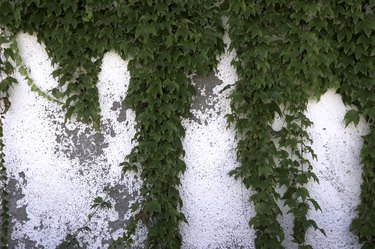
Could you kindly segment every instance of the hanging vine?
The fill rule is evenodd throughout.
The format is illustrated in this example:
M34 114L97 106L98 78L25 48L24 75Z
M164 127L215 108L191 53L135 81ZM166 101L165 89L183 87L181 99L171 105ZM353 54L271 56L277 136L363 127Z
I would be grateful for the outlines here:
M81 121L92 123L98 128L100 123L98 97L96 84L102 56L105 52L114 49L125 59L132 58L128 67L132 77L125 105L136 110L137 133L135 138L138 143L123 165L125 171L139 168L143 182L141 198L133 207L136 214L127 228L127 237L121 238L116 242L122 244L122 240L129 244L138 221L143 222L149 229L145 247L156 248L178 248L182 242L177 228L185 218L180 210L182 203L178 189L180 182L179 178L186 166L182 159L184 153L181 142L184 132L181 119L189 114L190 99L194 93L194 88L190 85L188 76L194 73L203 74L209 73L216 64L216 55L223 51L221 16L213 1L208 1L203 4L197 0L186 3L149 1L130 1L126 3L115 1L61 1L57 3L35 0L33 1L6 1L0 6L4 9L2 25L12 28L13 33L21 31L37 34L39 41L43 42L52 61L57 67L53 74L59 81L59 87L53 90L54 96L64 101L64 108L68 120L74 112ZM11 19L17 20L16 25L12 24Z
M228 17L229 35L231 39L231 49L236 49L237 58L234 62L239 79L235 84L235 88L230 96L231 102L232 114L228 115L228 123L235 123L236 137L238 141L237 150L237 158L241 165L229 173L236 178L241 178L246 188L251 188L256 192L249 198L254 205L256 215L250 219L250 225L254 228L256 233L255 244L256 248L282 248L281 242L284 238L284 234L277 217L282 214L277 204L280 195L276 190L277 181L275 156L277 151L273 138L273 131L271 125L276 113L281 113L280 106L281 89L274 76L275 70L271 70L267 57L272 58L274 52L266 46L267 35L271 32L267 26L268 17L262 14L262 4L248 3L242 2L230 2ZM260 54L263 47L264 54Z
M374 39L375 29L374 1L343 1L335 5L335 12L337 17L335 20L335 37L340 53L340 57L336 66L341 82L338 92L343 96L343 101L347 104L356 106L358 111L353 109L346 114L346 124L352 122L356 125L359 121L359 113L363 114L366 120L369 124L369 134L363 137L364 143L361 150L362 176L360 203L356 209L357 215L351 225L351 231L355 233L358 237L363 249L374 248L375 242L375 225L373 221L375 220L375 157L374 153L375 137L374 125L375 117L375 73L374 69L375 61L375 43Z
M143 184L140 191L142 198L132 205L135 214L127 228L127 233L113 245L118 246L123 239L129 246L132 242L132 236L135 232L138 222L145 224L148 230L145 248L181 248L181 237L179 233L179 225L187 220L181 211L182 203L178 188L180 184L180 175L185 171L186 166L183 160L184 152L181 141L185 133L181 123L182 118L188 115L194 89L190 83L188 76L194 73L203 74L208 74L217 63L216 55L223 50L221 19L218 10L213 1L166 2L162 3L150 1L136 1L125 8L127 19L126 24L134 26L130 33L135 35L130 40L130 44L136 44L136 56L129 64L131 78L127 96L124 103L126 107L134 109L136 113L137 130L136 137L138 143L122 165L124 172L131 170L139 170Z
M190 102L195 91L188 79L192 74L208 74L217 63L216 56L223 51L221 15L227 15L231 47L238 54L234 62L239 78L230 96L232 112L228 117L228 122L234 125L238 142L237 155L240 166L229 173L236 178L241 178L245 186L255 191L250 198L257 214L249 221L256 232L255 248L283 248L284 232L277 218L283 214L279 206L283 202L294 219L293 240L301 248L313 248L305 240L307 230L311 227L324 232L308 215L310 208L320 209L319 204L311 197L306 185L311 180L318 181L309 159L316 159L308 129L312 124L304 113L310 97L318 97L330 88L336 88L345 103L357 107L346 114L344 122L358 124L360 112L370 124L370 133L365 136L361 156L363 168L360 202L351 229L358 237L363 248L373 248L375 243L375 178L374 153L375 133L372 128L375 119L374 48L375 18L374 14L375 0L309 1L300 0L286 1L225 1L221 6L215 1L181 1L133 0L129 1L83 0L76 1L64 0L58 2L37 0L1 0L0 5L0 49L0 97L2 117L10 106L8 97L10 87L17 82L12 75L16 69L26 80L32 91L49 100L62 104L68 119L75 115L83 122L90 123L98 130L100 125L100 110L96 85L104 52L114 50L130 61L128 66L131 76L130 84L124 106L136 112L136 145L121 165L124 174L130 170L139 171L142 181L141 196L132 206L133 214L124 234L113 243L112 247L131 246L138 224L142 223L148 228L145 248L181 248L179 225L187 220L181 211L182 201L179 193L180 177L186 167L183 160L184 152L181 141L185 132L180 120L189 115ZM33 82L18 52L15 35L20 32L35 33L40 41L44 43L48 54L56 68L52 74L60 83L51 95L40 90ZM0 122L1 239L2 246L6 249L9 226L7 171L4 161L2 134L2 122ZM275 130L272 125L277 115L285 121L281 129Z
M249 221L256 231L255 248L283 248L281 243L284 238L283 231L277 219L282 214L277 202L281 197L294 219L293 240L301 248L312 248L304 241L309 226L318 229L323 233L314 220L306 218L311 205L319 211L319 205L310 195L306 185L310 179L318 181L308 157L317 158L310 144L311 140L306 129L312 125L311 121L305 116L309 95L319 96L335 83L332 69L335 55L327 25L328 21L333 18L333 12L329 3L297 1L274 1L270 0L251 3L243 1L229 3L229 34L232 41L231 48L236 50L237 56L235 64L239 78L231 95L231 105L233 114L228 116L228 121L235 124L238 139L237 156L241 165L230 173L237 178L241 178L246 187L256 191L250 198L255 207L256 215ZM281 130L273 130L272 125L277 115L285 120ZM283 187L287 190L280 196L277 187Z
M0 184L1 188L0 197L1 225L1 235L0 237L2 248L7 248L9 227L10 222L9 205L8 174L4 159L3 127L4 116L9 109L11 104L9 100L9 90L13 84L17 83L17 80L12 76L15 70L14 65L15 55L13 51L9 46L13 46L15 43L15 36L3 28L0 27L0 95Z

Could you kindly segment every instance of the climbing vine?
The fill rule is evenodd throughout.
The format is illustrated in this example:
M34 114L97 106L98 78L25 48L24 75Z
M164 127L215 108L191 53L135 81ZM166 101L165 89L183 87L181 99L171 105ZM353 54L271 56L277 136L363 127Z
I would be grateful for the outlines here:
M187 220L181 210L183 204L179 193L180 177L185 170L184 151L181 140L185 132L181 122L188 114L195 90L189 79L195 74L207 74L216 66L218 54L223 52L223 30L221 17L226 16L231 45L237 56L233 62L239 78L230 95L232 112L227 119L236 129L238 167L229 173L236 178L240 178L245 186L255 191L250 198L257 214L249 220L256 233L255 248L283 248L284 231L277 219L283 214L279 205L283 203L294 218L293 241L301 248L312 248L305 240L307 230L311 227L325 234L315 221L308 218L308 212L313 208L320 211L320 206L309 193L307 185L310 180L318 181L310 160L316 159L308 129L312 124L305 114L309 97L318 97L330 88L336 88L345 103L357 107L346 114L344 122L358 124L361 113L372 127L375 119L374 48L375 18L374 14L375 0L311 1L294 0L236 1L171 1L141 0L121 1L91 0L63 1L23 0L0 0L0 29L0 90L1 114L0 131L1 239L2 246L6 249L9 226L7 171L4 162L2 135L2 119L10 104L8 96L10 87L17 82L13 75L16 70L24 77L31 90L48 100L60 103L65 111L67 121L74 115L80 120L92 124L99 132L100 124L100 110L96 85L104 53L113 50L127 60L131 78L127 96L123 103L125 107L133 109L136 115L136 145L121 165L124 174L131 170L138 171L142 181L140 196L131 207L133 214L124 234L113 242L112 248L131 246L138 226L142 222L148 230L144 248L181 248L179 225ZM375 244L375 178L374 153L375 133L371 128L369 134L365 136L361 156L363 168L360 202L351 229L357 236L363 248L373 248ZM50 93L44 93L34 83L18 52L15 35L20 32L34 33L45 46L55 68L53 74L60 84ZM276 129L273 124L277 117L284 121L282 127ZM109 204L103 199L95 199L95 210L103 204ZM65 243L78 244L75 237L79 229Z
M375 56L375 17L374 13L375 1L344 1L336 4L335 11L337 18L334 23L335 37L340 56L337 65L337 73L340 77L341 84L338 91L343 97L343 101L347 104L356 106L358 110L349 111L346 116L347 124L351 122L358 125L359 119L359 113L364 115L365 120L370 124L370 132L364 137L364 143L361 150L362 176L360 203L357 209L357 216L353 221L350 228L358 237L363 249L374 248L375 242L375 225L373 221L375 217L375 156L374 152L375 138L374 124L375 118L375 73L374 68Z
M230 122L235 121L238 142L237 153L241 166L230 172L237 178L242 178L246 188L250 187L256 191L250 199L254 203L256 215L249 221L256 231L256 248L283 248L281 243L284 238L284 233L277 219L282 213L277 202L281 198L294 218L293 240L301 248L312 248L305 241L306 230L310 227L320 229L314 221L306 217L311 204L317 209L320 209L318 203L311 197L306 187L308 180L312 178L317 181L310 162L305 154L316 157L310 145L311 140L306 130L312 124L303 113L306 109L311 88L320 89L331 74L330 63L324 64L318 57L326 57L321 36L325 32L315 27L316 20L324 20L325 14L318 11L319 4L306 4L301 1L263 1L259 3L238 2L229 4L229 33L232 41L231 48L236 49L237 57L235 64L240 79L236 84L230 100L233 113L227 117ZM280 130L274 130L272 125L277 115L286 121ZM281 195L275 188L283 187L287 190ZM328 49L330 44L325 44Z
M129 170L139 170L143 184L140 190L142 198L134 203L132 207L136 214L132 218L127 231L121 239L116 242L115 247L123 239L130 244L138 222L142 221L148 229L148 233L144 248L181 248L181 237L179 233L179 224L187 221L184 215L180 210L182 203L178 188L180 184L180 175L185 171L186 166L183 160L184 152L181 141L185 133L181 123L182 118L189 115L190 101L195 91L189 81L189 75L196 73L201 74L208 74L216 64L216 55L223 51L222 32L220 14L212 1L194 1L159 3L151 1L137 1L125 7L127 19L125 25L133 28L128 32L134 36L128 41L132 44L136 44L136 56L129 64L131 78L127 96L124 103L127 108L132 108L136 112L137 132L135 136L138 142L122 165L125 172Z
M250 200L254 203L256 214L250 221L256 232L255 244L257 248L284 248L281 244L284 235L277 218L281 213L277 203L280 198L284 201L294 218L293 238L300 248L312 248L305 241L306 232L309 226L324 232L313 220L306 218L310 205L319 211L319 205L310 195L305 185L311 179L318 181L307 155L311 158L317 158L309 143L312 142L306 130L312 124L304 113L310 96L318 97L329 88L337 88L346 104L354 104L371 124L374 107L373 60L373 54L374 6L374 1L315 1L307 3L303 1L274 1L270 0L250 3L243 1L231 2L228 7L229 25L229 34L232 41L231 48L236 50L237 58L234 62L239 78L231 95L231 106L234 113L228 116L228 122L234 122L238 138L237 156L242 165L231 172L236 178L241 178L246 186L256 190ZM374 224L369 221L374 219L374 170L372 153L370 151L373 131L365 139L361 155L364 168L361 196L361 203L357 209L357 216L350 229L358 235L363 248L374 248ZM345 117L345 123L359 123L359 113L352 109ZM284 119L284 126L279 130L274 130L272 125L277 115ZM281 195L275 190L280 185L287 190Z
M135 138L138 143L122 165L124 170L139 170L143 184L141 190L141 197L132 207L134 214L124 236L115 241L113 247L132 244L132 236L139 221L144 223L148 229L148 234L145 244L145 248L180 248L181 242L178 225L186 219L180 210L182 203L178 189L180 182L179 177L186 167L182 159L184 154L181 141L184 135L181 119L189 114L190 100L195 91L188 78L193 74L208 74L216 64L216 56L223 51L221 15L214 1L207 1L203 4L199 1L158 3L158 1L129 1L125 3L114 1L61 1L57 3L35 0L33 1L5 1L1 6L4 10L2 25L11 28L13 33L22 31L36 34L39 40L46 45L46 50L57 68L52 75L59 80L59 87L53 90L53 95L62 101L68 120L74 112L80 120L91 123L98 129L100 122L98 96L96 86L97 78L103 54L112 49L116 51L125 59L131 59L128 68L131 74L131 81L124 105L136 111L137 131Z
M1 236L0 236L2 248L6 248L8 239L9 223L10 223L9 206L8 208L9 200L8 179L7 170L4 159L3 127L3 121L5 113L9 110L10 106L9 95L9 88L18 81L13 77L13 73L15 69L12 63L15 59L15 55L13 51L9 46L14 46L15 42L15 36L3 28L0 31L0 102L0 171L0 182L1 190L0 194L1 228Z

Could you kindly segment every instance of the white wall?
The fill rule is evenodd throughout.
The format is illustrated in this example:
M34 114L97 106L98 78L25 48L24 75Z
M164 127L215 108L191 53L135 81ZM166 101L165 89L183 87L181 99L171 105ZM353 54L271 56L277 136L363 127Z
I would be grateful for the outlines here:
M85 248L104 248L109 238L119 236L129 215L128 206L137 195L138 177L128 174L122 181L118 165L130 151L132 146L131 140L134 134L134 113L129 110L125 113L120 104L125 95L129 80L128 64L112 52L105 55L98 83L102 121L102 135L98 136L86 125L73 121L64 126L64 113L59 106L44 99L31 92L25 81L18 75L20 83L12 89L12 106L5 118L4 131L6 162L11 178L12 196L11 209L14 216L12 222L12 245L16 248L55 248L69 232L73 231L86 222L93 198L99 195L104 196L103 188L110 185L116 187L117 192L109 196L115 208L108 211L100 211L88 225L92 229L92 233L80 233L79 240ZM184 141L186 156L187 170L182 179L181 193L184 203L183 211L190 223L181 226L184 248L253 248L253 230L248 227L248 220L254 213L252 206L247 203L251 192L226 174L236 166L234 131L226 128L225 114L230 112L227 90L223 94L218 93L225 85L234 83L236 79L235 69L229 65L234 55L228 53L221 56L216 76L195 79L200 93L193 105L194 118L183 121L187 131ZM313 147L319 160L313 163L315 172L320 179L320 184L310 183L309 188L311 193L321 205L323 213L313 211L309 213L327 233L327 238L311 230L308 234L308 241L316 248L359 248L355 237L349 231L349 226L359 199L361 168L359 164L359 151L362 144L361 135L366 134L367 126L362 120L357 129L352 125L344 129L343 120L347 108L343 104L340 96L332 90L326 93L319 102L311 101L306 114L315 124L309 131L314 141ZM53 70L42 45L38 44L34 36L22 34L17 38L21 54L36 84L46 92L58 84L50 75ZM281 221L286 231L291 232L291 216L285 216ZM287 236L285 243L286 248L297 248L291 242L291 237Z

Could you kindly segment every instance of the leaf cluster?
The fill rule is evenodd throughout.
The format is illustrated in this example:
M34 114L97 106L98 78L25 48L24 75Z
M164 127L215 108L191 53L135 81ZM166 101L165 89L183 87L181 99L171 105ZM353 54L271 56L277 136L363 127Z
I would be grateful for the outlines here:
M161 2L157 1L96 1L88 0L55 2L35 0L20 0L18 1L1 1L0 27L8 27L13 34L20 32L36 33L39 41L44 43L52 62L56 67L52 75L59 80L59 86L51 92L55 97L63 102L67 120L75 113L81 121L92 123L98 128L100 122L98 96L96 85L103 54L111 49L115 50L125 59L132 58L128 66L132 76L127 99L123 104L135 110L137 118L137 133L134 139L139 142L124 163L124 172L128 169L140 168L143 184L141 191L142 200L138 205L138 215L133 217L134 222L143 221L149 230L145 247L156 248L179 248L181 241L178 229L179 222L187 220L180 211L182 204L178 189L180 175L186 167L182 159L184 153L181 142L184 132L180 119L188 115L191 97L195 93L187 77L194 73L207 74L217 62L216 55L223 50L221 15L214 1L208 1L203 4L199 1L182 2L178 1ZM26 67L19 62L19 71L26 79L32 90L45 97L52 99L49 95L43 93L33 84ZM109 207L103 200L95 199L94 207ZM5 51L6 56L16 51L17 47ZM129 224L128 234L132 234L132 224Z
M351 225L351 231L357 235L363 249L373 248L375 244L375 227L373 221L375 217L375 167L374 162L375 158L374 151L375 134L373 129L373 125L375 120L375 83L374 79L375 75L374 67L375 57L375 17L374 13L375 7L375 1L341 1L335 5L336 17L334 23L335 36L334 38L340 55L337 65L337 72L340 77L340 88L336 91L341 94L345 103L356 106L356 110L352 109L346 114L345 119L346 126L352 122L357 125L359 121L359 113L363 115L365 119L370 125L370 133L363 137L364 143L361 150L362 176L360 203L357 207L357 215Z
M304 114L309 96L318 97L329 88L335 88L342 95L344 103L357 106L345 115L345 126L352 122L357 126L362 113L372 128L375 117L374 51L374 13L375 1L340 1L270 1L248 3L241 1L228 3L229 11L229 31L232 42L231 47L237 51L237 59L233 62L237 69L239 79L231 96L233 114L228 116L228 122L234 122L239 140L237 152L241 166L231 172L236 177L240 177L246 186L258 190L251 199L255 206L271 206L267 212L259 208L255 217L260 223L252 223L257 231L256 248L266 248L273 242L272 248L280 247L283 236L276 218L281 212L274 207L279 196L275 192L275 186L284 186L286 191L281 198L285 203L294 217L295 222L292 236L300 248L311 248L304 240L307 229L312 227L324 233L313 221L305 218L311 205L316 209L320 209L319 205L309 194L305 186L309 179L318 180L306 155L312 158L317 158L310 145L311 141L306 130L312 124ZM374 134L372 130L365 138L361 154L363 169L361 191L361 202L357 209L357 217L352 221L351 230L358 235L362 248L373 248L375 241L375 228L372 221L375 217L375 184L375 174L373 150ZM277 114L286 120L282 129L278 131L273 130L271 125ZM260 193L264 199L259 198Z
M3 150L4 152L3 133L3 122L1 117L0 124L0 182L1 186L0 195L0 208L1 214L0 212L1 222L0 221L1 228L1 234L0 239L1 243L0 243L2 248L7 248L8 241L9 227L10 221L9 206L9 202L8 181L7 170L5 165L4 156L5 156Z
M135 139L138 143L122 164L124 172L131 170L138 170L143 183L140 192L142 198L132 205L134 215L123 238L126 244L130 245L138 222L145 224L148 229L148 233L144 248L181 248L181 236L179 232L179 225L187 220L181 210L183 204L179 193L180 177L187 167L183 160L184 152L181 140L186 134L180 120L189 115L191 99L195 91L189 81L189 75L194 73L203 74L208 74L217 63L216 55L223 51L221 14L213 1L188 1L184 2L174 1L132 1L125 10L127 17L125 25L128 29L128 43L135 55L128 65L131 76L128 94L124 101L125 107L135 110L137 123ZM112 247L119 247L121 243L119 239Z
M333 13L330 3L297 1L275 1L271 0L254 3L239 1L229 3L229 33L231 40L231 48L236 51L237 57L233 63L237 70L239 78L230 96L232 112L228 117L228 121L234 124L238 138L237 157L241 165L230 173L237 178L241 178L245 186L256 191L249 200L255 205L256 215L249 221L256 231L255 248L283 248L284 233L277 219L282 213L277 203L281 198L294 218L293 240L301 248L312 248L305 241L306 232L310 227L321 230L313 220L306 218L311 205L316 209L320 209L319 205L310 195L306 185L310 179L318 181L308 158L317 158L311 146L311 140L306 130L313 123L304 115L310 95L318 96L334 85L337 81L333 64L337 56L329 31L329 23ZM281 130L274 130L272 124L277 116L285 120ZM287 190L281 194L276 189L280 186Z
M8 176L4 158L5 156L4 152L3 133L3 121L5 113L9 110L11 104L9 100L9 91L12 86L18 82L13 76L15 69L14 63L15 63L17 56L13 49L16 43L14 34L5 29L0 26L0 188L1 186L0 195L0 235L0 240L1 248L7 248L8 240L10 219L9 208Z

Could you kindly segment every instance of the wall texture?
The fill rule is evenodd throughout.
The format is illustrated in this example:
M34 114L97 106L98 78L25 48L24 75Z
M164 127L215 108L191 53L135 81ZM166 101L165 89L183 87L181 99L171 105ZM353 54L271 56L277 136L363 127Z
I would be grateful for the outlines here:
M19 84L12 89L12 106L5 118L4 131L6 162L10 176L11 198L10 206L12 218L11 231L11 248L55 248L68 234L85 224L93 199L97 196L105 196L110 188L109 199L115 208L105 211L99 211L88 225L93 232L81 232L78 237L83 248L105 248L109 241L122 233L129 216L129 206L136 197L139 184L138 176L129 174L122 177L118 165L131 150L134 132L134 112L122 109L121 102L126 94L129 78L127 64L115 52L105 54L98 84L102 122L100 135L95 133L91 127L72 120L64 125L64 113L59 106L44 99L31 92L25 81L18 75ZM237 165L235 150L236 143L233 130L227 127L225 115L230 112L228 96L230 90L219 93L223 87L236 81L236 74L230 63L235 53L227 53L222 55L216 72L206 77L194 77L194 83L199 92L192 105L192 117L183 121L187 131L184 141L186 156L187 170L182 179L181 193L184 203L183 211L190 223L181 226L183 238L183 248L189 249L212 248L253 248L254 231L248 227L248 221L254 212L248 200L251 191L244 188L241 183L228 176L228 172ZM313 147L319 159L313 162L314 170L320 179L320 185L313 183L309 185L310 192L320 204L323 211L309 213L327 233L327 237L309 229L308 239L316 249L359 248L355 237L349 231L349 225L355 214L354 210L358 202L361 168L359 162L359 152L362 142L361 136L367 133L367 124L361 121L358 127L351 125L344 129L343 118L348 108L343 105L341 97L332 90L321 97L320 101L311 100L306 114L315 124L309 131L314 141ZM21 54L36 84L46 92L58 84L51 76L53 68L43 47L34 36L22 34L17 37ZM292 219L287 215L280 220L287 231L291 231ZM295 248L290 236L286 236L285 248ZM283 120L276 120L273 128L278 129L282 124ZM141 228L138 241L142 240L144 232Z

